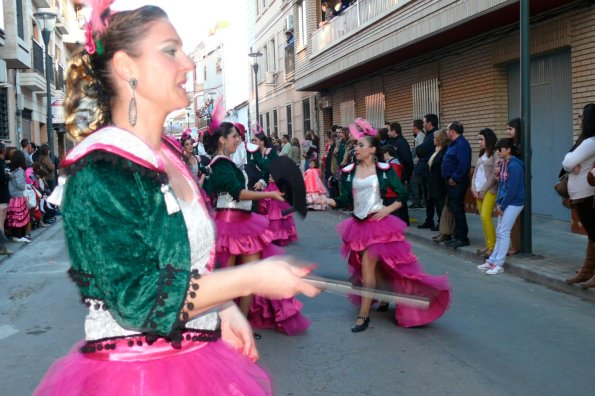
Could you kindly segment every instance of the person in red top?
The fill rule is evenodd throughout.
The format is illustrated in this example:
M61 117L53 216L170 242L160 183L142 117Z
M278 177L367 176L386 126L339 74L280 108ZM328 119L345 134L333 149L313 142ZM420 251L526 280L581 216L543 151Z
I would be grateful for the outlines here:
M384 161L389 164L394 170L397 175L402 182L403 179L403 167L397 157L397 151L395 147L391 145L386 145L382 147L384 157ZM398 217L402 220L409 226L409 218L407 205L403 205L403 206L392 213L394 215ZM388 206L397 200L398 194L389 187L385 196L382 203L386 206Z

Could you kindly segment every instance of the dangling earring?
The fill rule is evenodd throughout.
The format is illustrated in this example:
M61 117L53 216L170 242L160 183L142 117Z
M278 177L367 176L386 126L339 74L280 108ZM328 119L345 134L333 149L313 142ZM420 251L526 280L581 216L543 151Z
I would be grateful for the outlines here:
M132 89L132 97L129 104L129 108L128 113L129 123L131 126L135 126L137 121L137 105L135 95L135 89L137 88L138 82L136 78L132 78L129 82L129 84Z

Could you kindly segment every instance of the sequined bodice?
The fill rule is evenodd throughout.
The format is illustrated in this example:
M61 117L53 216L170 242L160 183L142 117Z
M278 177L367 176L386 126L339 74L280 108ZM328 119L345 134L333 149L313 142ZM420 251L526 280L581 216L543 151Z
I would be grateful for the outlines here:
M382 208L383 204L380 192L380 188L378 178L376 174L374 174L362 179L354 177L352 185L353 191L354 210L353 213L357 218L364 219L372 213L378 212Z

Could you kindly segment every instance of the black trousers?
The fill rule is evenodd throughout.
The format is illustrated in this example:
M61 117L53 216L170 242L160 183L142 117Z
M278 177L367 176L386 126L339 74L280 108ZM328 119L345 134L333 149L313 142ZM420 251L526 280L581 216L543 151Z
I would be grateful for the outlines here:
M468 180L467 178L453 186L447 184L447 194L449 201L449 206L453 214L455 221L455 225L454 238L466 241L468 240L468 226L466 220L464 200L468 185Z

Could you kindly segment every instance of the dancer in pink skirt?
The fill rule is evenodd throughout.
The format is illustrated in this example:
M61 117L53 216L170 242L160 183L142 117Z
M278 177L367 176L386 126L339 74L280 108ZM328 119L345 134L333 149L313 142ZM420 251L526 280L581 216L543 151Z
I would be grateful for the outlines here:
M229 157L241 143L241 139L236 129L231 123L223 122L220 126L204 136L205 149L213 158L210 165L211 171L208 184L212 195L217 196L215 220L217 228L217 262L223 267L231 267L283 253L281 249L272 244L276 235L270 230L270 221L266 216L251 212L253 200L268 199L277 202L284 201L282 192L277 191L253 191L248 189L246 175ZM248 296L240 299L240 308L254 328L272 328L290 335L301 333L309 327L310 321L300 313L302 305L297 299L269 299L257 293L253 296Z
M285 215L282 212L292 207L287 202L269 199L264 199L257 202L257 212L265 216L269 219L269 229L273 234L273 241L276 245L285 246L293 242L297 241L297 229L295 225L294 214L290 213ZM268 192L278 192L279 190L275 182L270 176L270 162L278 157L277 151L273 148L269 138L263 133L259 131L254 137L256 144L249 144L247 162L257 167L261 173L261 178L254 187L255 190L262 190Z
M51 367L35 391L34 395L144 395L271 395L272 391L268 375L254 363L258 356L251 328L232 299L255 294L273 298L289 298L300 292L313 297L318 291L302 280L309 271L292 265L282 259L261 261L225 271L211 271L215 254L215 229L196 185L179 154L161 134L167 113L189 105L184 86L187 73L193 70L194 64L183 52L180 38L162 10L152 6L112 14L108 7L111 1L99 1L91 16L85 50L75 55L69 63L65 112L69 133L78 138L85 137L65 158L63 166L68 178L63 189L59 186L51 198L55 203L61 198L65 235L71 263L70 275L76 283L89 310L84 323L85 339Z
M388 288L396 292L404 293L430 298L430 308L426 310L397 305L395 315L398 325L404 327L420 326L438 319L448 307L450 298L450 287L446 276L431 276L426 274L411 250L411 246L405 239L404 232L407 226L402 220L391 214L407 202L407 192L390 165L381 162L381 150L374 130L364 120L358 120L362 133L352 126L352 133L359 138L355 151L358 164L352 164L342 169L341 194L337 199L328 201L332 207L345 208L353 204L353 217L340 223L337 228L343 242L342 252L348 259L348 265L353 284L370 288ZM363 331L370 325L369 312L372 301L369 297L355 300L361 304L356 324L352 328L353 333ZM389 187L398 194L398 200L388 206L383 206L383 199ZM386 310L388 306L384 305L378 310Z

